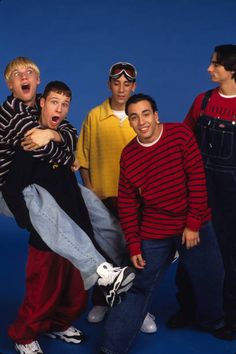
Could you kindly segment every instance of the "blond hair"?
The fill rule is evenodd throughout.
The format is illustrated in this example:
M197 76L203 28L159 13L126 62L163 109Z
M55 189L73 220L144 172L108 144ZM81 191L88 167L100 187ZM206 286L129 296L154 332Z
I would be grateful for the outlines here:
M28 58L24 57L18 57L9 62L5 69L4 74L4 75L6 82L8 82L13 71L17 70L19 67L23 67L25 68L30 67L35 71L39 78L40 74L40 71L38 67L33 61Z

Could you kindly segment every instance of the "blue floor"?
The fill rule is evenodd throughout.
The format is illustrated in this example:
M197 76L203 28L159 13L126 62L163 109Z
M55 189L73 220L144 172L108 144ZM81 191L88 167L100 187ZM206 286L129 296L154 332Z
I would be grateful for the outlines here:
M140 333L136 340L133 348L130 354L235 354L236 350L236 341L229 342L219 340L207 333L201 332L191 328L171 331L165 327L165 322L169 316L177 309L177 304L175 298L175 291L174 280L176 265L174 264L170 268L163 280L159 289L156 293L156 300L153 305L152 312L157 318L158 329L157 333L151 335ZM0 216L1 234L0 244L1 254L1 267L0 276L1 290L0 297L0 353L7 354L14 353L14 346L7 336L7 326L14 320L24 292L24 270L26 258L27 240L27 233L15 226L14 220L6 217ZM84 344L80 345L67 344L60 341L43 337L39 339L40 343L45 354L66 354L81 353L98 354L99 342L102 331L102 323L98 324L89 324L86 319L87 311L75 324L88 335L88 339Z

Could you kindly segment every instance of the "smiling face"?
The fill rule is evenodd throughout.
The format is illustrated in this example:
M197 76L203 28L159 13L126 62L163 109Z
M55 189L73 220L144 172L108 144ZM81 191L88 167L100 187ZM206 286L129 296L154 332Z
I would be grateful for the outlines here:
M37 87L40 83L40 79L38 73L30 66L31 65L27 66L20 65L14 69L11 73L8 81L7 84L9 88L12 92L13 96L22 100L25 104L29 106L34 106L35 102Z
M154 142L158 137L160 133L158 122L158 113L153 111L152 107L149 101L143 100L136 103L133 103L128 106L128 114L130 125L133 128L139 139L142 143L147 144Z
M41 110L41 114L40 121L42 126L46 128L54 129L55 131L59 125L66 117L68 113L71 99L62 93L58 93L53 91L51 91L47 96L46 98L42 97L40 101Z

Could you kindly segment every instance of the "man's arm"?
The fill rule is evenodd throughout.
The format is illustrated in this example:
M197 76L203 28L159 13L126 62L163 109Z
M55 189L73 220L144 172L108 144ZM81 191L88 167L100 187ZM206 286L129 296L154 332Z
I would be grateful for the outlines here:
M23 104L23 102L11 95L3 104L0 109L0 132L1 144L5 146L7 156L14 145L15 146L21 142L27 132L33 128L37 128L40 127L38 120L40 112L39 109L39 104L34 107L29 107ZM63 121L58 129L58 133L51 133L51 138L52 138L48 144L35 151L34 156L52 163L71 164L74 159L74 152L78 136L75 128L67 121ZM39 95L36 99L39 100ZM2 161L3 165L4 161Z
M77 144L77 148L76 157L80 164L80 168L79 171L84 185L91 190L93 190L93 187L90 178L89 167L90 163L91 135L92 124L91 122L92 116L89 114L85 119L82 125L79 137Z
M61 143L61 136L57 131L50 129L42 129L34 128L27 131L21 144L24 150L29 151L31 151L42 147L50 143L50 141L53 141L57 143Z
M17 223L21 228L25 228L29 230L29 231L33 229L29 216L29 212L24 199L22 192L25 187L30 183L28 179L32 172L33 165L34 159L32 159L31 154L25 152L19 148L16 153L5 183L2 189L2 193L5 201L15 218Z
M138 190L132 185L127 177L124 159L123 158L124 153L122 153L120 165L120 174L118 196L118 206L120 221L124 234L126 241L130 254L130 258L135 268L143 269L145 265L145 261L142 256L141 247L141 241L139 235L139 218L140 198L138 195Z
M93 191L93 189L90 179L89 173L89 169L82 167L81 166L79 170L84 186Z
M37 111L37 108L31 109L31 113L29 115L29 107L25 106L22 101L21 101L10 95L0 108L0 187L4 184L6 175L8 172L15 152L15 148L20 142L24 135L26 131L32 128L39 127L39 125L35 115Z
M199 231L202 224L203 219L208 212L207 197L206 180L204 167L201 154L198 146L194 136L190 130L186 128L186 139L185 143L183 147L183 164L184 170L186 174L188 197L188 213L186 225L187 228L193 231Z
M71 165L74 160L74 152L76 148L76 144L78 139L77 131L68 121L64 120L60 125L56 131L49 129L32 129L26 133L24 139L21 144L24 149L29 151L33 151L33 156L38 157L50 163L59 163L65 165Z
M201 94L197 96L192 104L192 105L183 122L186 125L193 131L195 130L198 118L200 117L201 107L202 100L203 98L203 94Z

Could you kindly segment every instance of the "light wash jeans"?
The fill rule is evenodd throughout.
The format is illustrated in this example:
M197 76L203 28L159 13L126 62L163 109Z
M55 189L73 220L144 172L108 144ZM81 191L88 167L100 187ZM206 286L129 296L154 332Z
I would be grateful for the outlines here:
M106 260L96 249L88 235L62 210L51 195L45 189L40 186L35 184L27 187L23 192L27 207L28 207L31 221L35 229L40 235L45 243L55 252L69 260L74 266L80 270L84 283L85 289L89 289L97 282L98 276L96 272L97 267ZM120 265L125 261L126 255L125 241L118 221L112 216L97 196L91 191L83 186L79 185L89 213L94 232L95 239L104 252L107 253L114 263ZM0 192L0 213L8 216L12 215Z

